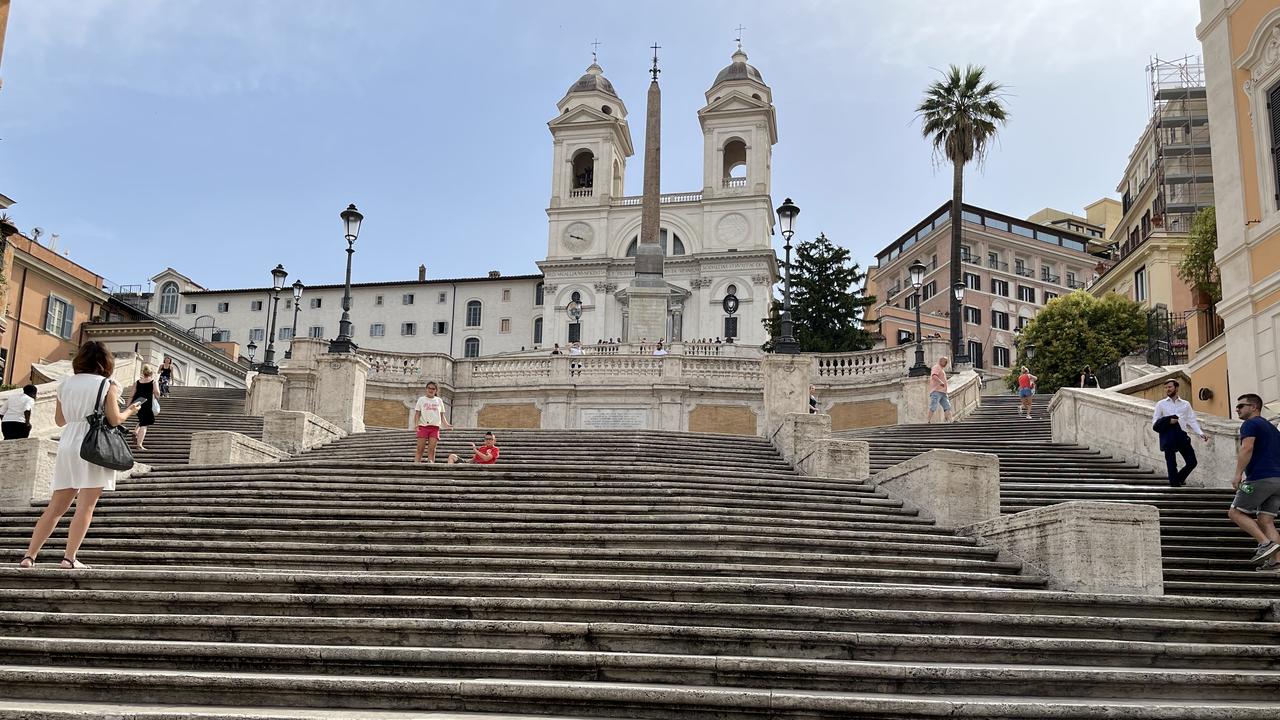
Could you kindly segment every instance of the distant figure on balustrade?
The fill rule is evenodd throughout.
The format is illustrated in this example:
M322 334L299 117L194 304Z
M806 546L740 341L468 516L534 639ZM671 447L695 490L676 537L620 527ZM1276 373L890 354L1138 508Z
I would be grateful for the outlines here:
M552 350L551 349L550 355L562 355L563 353L558 343L555 343Z
M448 422L446 402L438 396L438 385L434 382L429 382L425 389L425 395L419 398L415 404L413 412L413 423L416 427L417 439L414 463L421 463L425 449L428 463L435 464L436 450L442 429L452 429L452 425Z
M141 378L136 382L130 403L142 402L137 414L138 422L134 435L137 449L145 451L144 441L148 428L155 423L155 412L158 407L158 402L156 398L158 391L155 380L155 369L149 364L144 364L141 369Z
M465 464L491 465L497 462L500 452L496 444L496 436L490 431L484 434L482 445L478 446L472 442L473 455L471 459L462 459L456 454L450 454L447 460L448 464L455 464L461 462Z
M927 422L932 423L935 411L941 408L943 412L944 422L950 423L952 419L952 407L948 395L948 383L946 371L949 361L947 357L940 357L931 370L929 382L929 406Z
M1028 419L1032 419L1032 403L1036 390L1037 377L1031 374L1027 366L1023 366L1017 379L1017 390L1020 401L1020 417L1024 416Z
M77 560L77 553L91 523L96 505L103 490L114 490L118 475L117 471L91 463L81 457L81 446L90 428L87 418L99 407L108 424L115 428L137 413L139 404L132 404L122 412L119 405L120 387L111 377L114 367L113 356L101 342L89 341L80 347L72 362L74 375L60 381L55 409L55 423L62 428L50 488L52 496L36 524L27 550L19 565L22 569L33 567L40 550L61 518L74 502L76 510L69 527L61 564L62 569L82 569L88 567Z
M11 396L3 403L2 419L0 419L0 429L5 440L20 439L28 438L32 427L31 420L31 415L34 408L38 390L34 384L27 384L22 388L22 392Z
M659 356L657 357L665 356L669 354L665 348L663 340L659 340L653 352L653 356Z
M1178 396L1180 384L1177 380L1170 380L1164 384L1166 396L1155 405L1152 429L1160 435L1160 448L1165 455L1169 484L1173 487L1184 486L1188 477L1198 464L1188 429L1207 443L1208 438L1203 432L1190 403ZM1177 466L1177 457L1180 453L1185 463L1180 471Z
M818 407L819 403L816 394L817 387L811 384L809 387L809 414L816 414L818 411Z
M1280 550L1280 537L1275 526L1275 517L1280 511L1280 431L1262 416L1262 398L1251 393L1239 396L1236 407L1237 416L1243 421L1239 431L1240 443L1232 484L1237 491L1228 513L1230 519L1251 536L1258 544L1252 558L1254 562L1265 561L1257 570L1272 573L1280 572L1280 562L1275 561Z

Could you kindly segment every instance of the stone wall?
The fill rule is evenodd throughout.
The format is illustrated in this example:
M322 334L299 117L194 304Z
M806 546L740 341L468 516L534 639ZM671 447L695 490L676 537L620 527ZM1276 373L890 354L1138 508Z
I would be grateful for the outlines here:
M869 400L840 402L832 404L828 412L832 418L832 430L836 431L898 424L898 405L888 398Z
M477 414L477 426L485 428L530 428L535 429L541 427L542 415L541 410L533 403L490 403L484 405Z
M758 414L748 405L730 405L696 404L689 413L687 431L755 436L758 432Z
M411 409L407 407L404 400L379 398L366 398L364 418L366 426L372 427L404 429L408 427L411 421Z

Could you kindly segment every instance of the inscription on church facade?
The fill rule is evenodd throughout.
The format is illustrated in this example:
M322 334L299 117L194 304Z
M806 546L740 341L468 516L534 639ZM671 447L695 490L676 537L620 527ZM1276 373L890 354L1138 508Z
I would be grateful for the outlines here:
M648 425L649 410L645 408L583 408L580 412L580 427L587 429L646 429Z

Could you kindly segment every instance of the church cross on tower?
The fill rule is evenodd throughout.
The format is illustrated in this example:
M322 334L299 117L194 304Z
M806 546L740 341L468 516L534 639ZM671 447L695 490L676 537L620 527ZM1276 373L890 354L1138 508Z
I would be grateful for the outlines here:
M650 47L654 50L653 63L651 70L651 74L654 82L658 80L658 75L661 71L658 67L658 55L657 51L662 47L656 43Z
M592 52L593 56L593 63L598 63L598 57L597 52L598 48L602 43L599 42L597 37L591 44L593 48Z
M740 24L737 28L735 28L736 33L736 37L737 49L740 50L742 49L742 31L746 29L745 27Z

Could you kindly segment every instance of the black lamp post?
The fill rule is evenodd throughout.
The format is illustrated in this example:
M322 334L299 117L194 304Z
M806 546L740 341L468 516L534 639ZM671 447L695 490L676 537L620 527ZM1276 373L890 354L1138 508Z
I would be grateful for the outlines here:
M293 309L294 307L293 321L291 333L290 344L285 356L287 360L292 357L292 346L297 333L297 322L300 309L300 302L304 288L303 284L300 280L296 280L292 285L293 295Z
M344 236L348 244L347 251L346 276L342 305L343 311L340 321L338 336L329 343L329 353L353 353L358 347L352 342L351 335L350 305L351 301L351 274L352 256L354 252L353 245L358 236L363 217L354 204L350 204L340 215L344 225Z
M927 375L931 372L925 363L924 358L921 317L921 305L920 289L923 284L923 277L927 269L925 265L917 260L908 267L911 283L915 291L913 295L915 308L915 336L916 344L914 365L909 369L909 376L916 377Z
M967 348L961 345L962 340L958 339L954 348L955 356L953 359L953 364L958 365L958 364L972 362L967 350ZM964 297L967 287L964 282L957 282L953 288L953 295L962 313L964 308L963 303Z
M1028 361L1033 360L1036 355L1037 349L1036 345L1032 343L1028 343L1024 345L1024 353Z
M280 263L271 272L273 280L272 312L268 330L268 343L264 355L264 361L258 369L261 373L274 375L279 373L279 369L275 361L275 350L274 345L279 297L280 293L288 274Z
M781 319L781 335L774 348L776 353L783 354L800 354L800 347L794 336L794 331L791 313L791 284L790 271L791 239L794 234L794 223L800 209L787 197L781 206L776 209L779 220L780 231L784 238L785 258L785 267L784 304Z
M257 369L254 366L254 358L256 351L258 347L255 342L251 340L247 346L251 369Z

